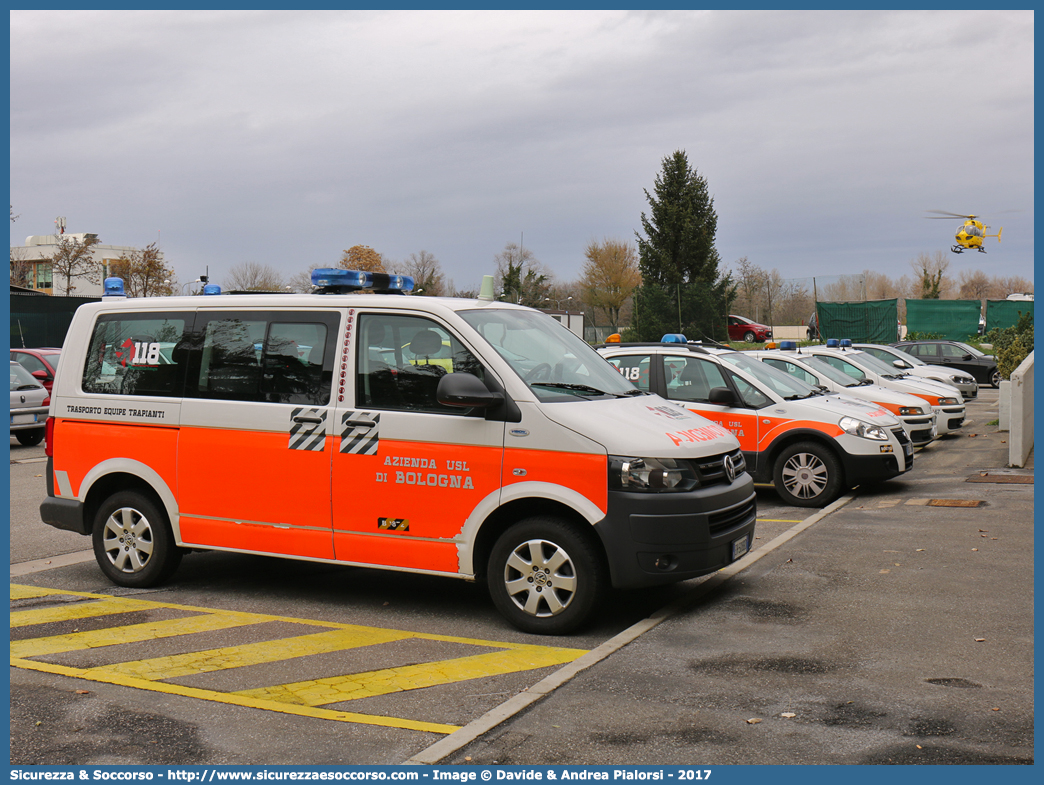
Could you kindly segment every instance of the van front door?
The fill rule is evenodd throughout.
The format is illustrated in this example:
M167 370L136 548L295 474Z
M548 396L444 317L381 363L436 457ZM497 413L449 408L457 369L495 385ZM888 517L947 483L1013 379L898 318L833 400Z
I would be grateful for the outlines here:
M427 317L382 311L349 312L342 357L339 362L338 405L335 415L336 451L333 457L333 524L336 558L342 561L458 574L462 549L470 547L462 533L471 516L480 518L499 505L505 429L505 422L486 420L481 411L442 406L435 398L439 380L448 373L467 372L485 380L489 373L456 335L443 325Z

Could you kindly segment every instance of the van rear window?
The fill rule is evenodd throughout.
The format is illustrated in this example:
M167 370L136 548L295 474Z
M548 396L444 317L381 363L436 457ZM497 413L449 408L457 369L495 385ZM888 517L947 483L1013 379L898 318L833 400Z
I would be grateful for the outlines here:
M82 387L85 392L121 395L179 396L183 381L185 360L183 351L178 351L178 347L184 343L188 314L149 314L117 314L100 316L95 325L82 378Z

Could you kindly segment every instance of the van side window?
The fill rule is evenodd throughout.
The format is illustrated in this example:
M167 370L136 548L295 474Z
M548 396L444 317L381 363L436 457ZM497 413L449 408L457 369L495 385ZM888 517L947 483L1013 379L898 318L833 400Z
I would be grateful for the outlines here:
M606 358L608 362L616 368L627 380L632 382L637 387L645 391L650 391L650 365L651 357L647 354L639 354L637 355L625 355Z
M339 318L337 314L244 312L201 314L197 333L201 338L199 370L189 387L189 394L195 397L237 401L326 405L330 400L332 384L334 347Z
M717 387L729 387L723 376L721 367L715 363L692 356L679 356L669 355L664 357L664 370L667 387L667 395L668 399L695 402L709 402L710 390Z
M186 324L191 321L191 313L151 313L146 314L109 314L100 316L94 326L82 379L82 387L85 392L113 395L137 395L181 397L184 382L185 355L174 350L184 340Z
M393 314L364 313L358 316L357 343L356 406L383 409L436 412L460 415L467 411L437 403L436 392L440 379L448 373L468 372L484 380L486 371L472 353L446 328L426 318Z

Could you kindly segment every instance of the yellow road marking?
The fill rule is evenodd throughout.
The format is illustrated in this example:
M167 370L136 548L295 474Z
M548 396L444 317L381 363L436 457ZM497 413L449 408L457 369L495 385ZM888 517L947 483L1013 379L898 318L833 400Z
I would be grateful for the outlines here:
M482 640L261 614L232 611L11 584L12 600L55 596L84 598L97 601L13 612L11 625L19 627L142 610L173 609L197 614L186 618L169 619L11 642L11 667L315 718L447 734L458 730L458 726L320 708L325 704L570 663L585 654L586 650ZM499 651L459 658L230 693L166 683L162 680L409 639L445 642L495 649ZM313 634L83 669L28 659L57 654L278 621L323 630Z
M804 522L801 520L777 519L757 518L756 521L767 522L771 522L794 523L800 523Z
M11 627L17 627L108 615L153 609L155 603L121 598L110 598L83 604L16 611L10 613Z
M36 657L80 650L166 638L195 633L251 625L257 621L244 618L242 614L229 615L221 613L152 622L31 639L11 641L11 655L18 658Z
M458 730L459 726L330 710L263 700L240 695L137 679L106 672L101 669L82 669L47 663L11 658L11 666L24 669L157 692L294 715L345 722L447 734Z
M577 650L531 646L517 649L448 660L273 686L236 692L237 695L275 700L288 703L316 706L435 686L467 680L568 663L578 658Z
M377 629L337 630L295 637L123 663L106 666L98 669L148 680L172 679L185 676L259 664L401 640L413 637L408 633Z

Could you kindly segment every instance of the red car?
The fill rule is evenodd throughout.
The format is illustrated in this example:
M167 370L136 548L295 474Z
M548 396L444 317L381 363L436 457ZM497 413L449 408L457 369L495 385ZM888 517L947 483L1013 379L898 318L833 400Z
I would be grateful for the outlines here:
M46 389L50 395L61 351L59 348L38 348L32 349L12 348L10 359L18 362L32 374Z
M735 315L728 315L728 332L730 340L747 342L748 343L763 342L772 339L772 331L770 327L754 322L747 318Z

